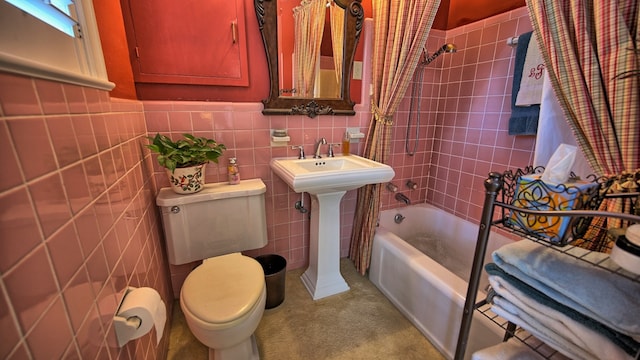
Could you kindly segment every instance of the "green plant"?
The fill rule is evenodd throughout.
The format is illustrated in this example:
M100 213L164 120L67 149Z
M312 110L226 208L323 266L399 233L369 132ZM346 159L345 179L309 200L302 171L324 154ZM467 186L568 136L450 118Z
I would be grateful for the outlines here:
M226 149L225 145L217 143L215 140L202 137L196 137L190 134L183 134L184 139L180 139L175 142L168 137L159 133L152 137L146 137L153 142L145 146L152 151L158 154L157 160L160 165L168 169L172 172L177 168L189 167L206 163L210 161L218 163L218 159Z

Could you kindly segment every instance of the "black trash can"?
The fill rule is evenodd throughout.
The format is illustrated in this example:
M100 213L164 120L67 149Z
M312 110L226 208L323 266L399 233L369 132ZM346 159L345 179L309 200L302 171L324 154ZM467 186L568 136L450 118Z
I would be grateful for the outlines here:
M267 297L265 307L267 310L278 306L284 301L285 293L286 258L275 254L270 254L268 255L262 255L255 258L261 265L264 271L265 275Z

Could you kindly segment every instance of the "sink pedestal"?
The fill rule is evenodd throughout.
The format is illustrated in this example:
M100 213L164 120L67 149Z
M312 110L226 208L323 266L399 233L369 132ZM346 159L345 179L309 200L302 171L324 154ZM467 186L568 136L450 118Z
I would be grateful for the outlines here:
M316 300L343 292L348 291L349 287L340 272L340 200L347 191L338 191L329 193L311 194L311 212L309 262L309 267L300 278L315 301Z
M271 159L270 166L274 173L288 185L296 193L308 192L312 199L311 209L312 213L310 232L309 267L301 277L302 281L315 300L350 290L340 272L340 200L346 192L368 184L384 183L392 179L395 173L392 168L387 165L355 155L311 159L277 158Z

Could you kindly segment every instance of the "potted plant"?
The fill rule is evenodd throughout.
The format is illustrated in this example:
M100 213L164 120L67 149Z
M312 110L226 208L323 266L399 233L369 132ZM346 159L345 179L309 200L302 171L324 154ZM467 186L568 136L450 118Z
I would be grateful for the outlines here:
M215 140L202 137L197 137L191 134L183 134L184 138L174 141L168 137L159 133L152 137L147 137L152 142L145 146L158 155L157 158L158 163L165 168L172 188L176 193L183 194L194 193L202 190L204 183L205 164L211 161L218 163L218 159L226 148L223 144L219 144Z

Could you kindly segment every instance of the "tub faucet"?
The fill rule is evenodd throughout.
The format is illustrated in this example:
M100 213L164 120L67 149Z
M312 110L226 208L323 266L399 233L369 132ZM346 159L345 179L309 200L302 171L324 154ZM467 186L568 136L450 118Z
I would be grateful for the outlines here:
M327 142L326 138L322 137L316 144L315 152L314 154L314 158L321 158L320 152L321 146L321 145L326 144L327 144Z
M397 194L396 192L395 198L397 201L404 202L406 205L410 205L411 203L410 199L406 196L403 194L398 192Z

